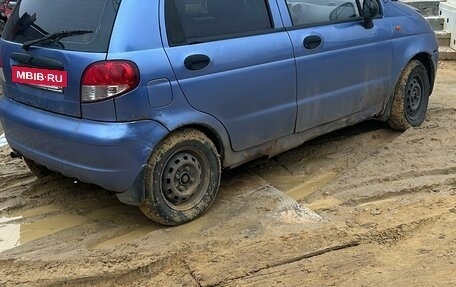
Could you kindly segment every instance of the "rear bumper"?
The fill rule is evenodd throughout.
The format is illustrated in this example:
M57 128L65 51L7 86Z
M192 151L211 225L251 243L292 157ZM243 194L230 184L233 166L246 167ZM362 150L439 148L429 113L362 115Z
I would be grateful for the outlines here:
M78 179L84 182L96 184L106 189L118 192L118 196L123 202L131 204L141 204L144 199L144 191L142 181L143 170L150 155L155 146L168 132L166 128L154 121L147 120L122 123L113 123L92 121L64 116L33 108L16 102L4 96L0 101L0 119L9 145L23 155L52 170L57 171L69 177Z

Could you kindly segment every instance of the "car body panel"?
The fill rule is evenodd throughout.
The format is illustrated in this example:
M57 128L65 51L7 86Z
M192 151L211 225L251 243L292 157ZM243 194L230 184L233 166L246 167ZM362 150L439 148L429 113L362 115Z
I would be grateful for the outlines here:
M40 47L41 48L31 48L27 53L22 49L22 45L1 40L3 60L3 72L5 77L8 81L8 85L4 85L4 95L24 104L60 114L77 117L81 117L80 92L80 80L83 72L89 64L106 58L106 53L89 53L74 51L66 51ZM9 56L14 53L34 57L40 57L61 62L64 70L68 72L68 87L64 88L62 93L52 91L18 83L11 83L12 75L12 66L23 64Z
M434 72L434 75L431 75L431 83L434 79L438 61L438 43L433 30L429 23L412 7L400 2L389 2L385 4L385 16L393 25L394 30L393 51L394 69L392 72L391 85L395 84L399 78L402 71L406 64L417 55L421 54L425 54L430 57Z
M128 190L133 184L136 178L147 161L152 147L162 139L169 131L160 124L151 120L121 123L116 122L108 123L79 119L52 113L29 107L3 96L0 102L1 123L6 132L6 137L11 148L19 152L24 156L69 177L74 177L84 182L95 183L107 189L119 192Z
M168 44L164 18L164 1L131 0L122 2L113 28L108 53L96 53L68 51L40 47L31 48L28 54L60 60L68 68L70 84L61 98L38 89L11 83L11 52L25 53L19 44L0 40L0 48L5 78L4 97L0 97L0 118L8 141L13 149L36 162L73 178L92 183L117 192L120 200L129 204L139 205L144 202L144 168L157 143L172 132L188 126L206 133L215 143L220 153L224 168L231 168L261 156L271 156L300 145L305 141L331 131L371 118L381 118L387 114L397 80L406 64L413 58L426 56L435 72L438 57L437 42L429 25L412 9L399 3L385 0L380 2L384 16L374 20L374 29L364 29L361 20L313 27L292 27L285 0L268 0L274 31L190 45L172 46ZM106 59L123 59L135 62L140 72L140 82L137 88L118 97L90 104L79 102L81 74L90 63ZM189 72L184 66L185 57L195 54L207 54L212 61L206 69ZM304 50L302 40L309 35L320 35L324 44L317 50Z
M233 149L239 151L252 147L282 136L293 134L296 115L295 74L296 74L292 50L288 36L285 32L280 32L251 37L213 42L195 45L165 48L184 94L192 106L199 111L212 115L224 123L230 135ZM184 66L185 58L194 54L205 54L211 59L211 64L202 71L188 71ZM237 109L226 109L235 105ZM266 125L267 129L259 128ZM225 49L220 49L221 44Z
M211 41L198 44L170 47L166 40L164 42L166 52L183 93L192 107L202 112L212 115L224 124L230 136L233 151L241 151L293 133L296 116L296 71L292 48L288 34L282 30L282 24L278 15L273 15L272 21L275 29L263 34L236 38ZM192 55L205 55L209 57L210 63L206 68L196 71L189 70L184 66L185 59ZM166 32L162 30L162 38L166 39ZM235 105L236 109L226 109ZM271 1L271 5L276 5L275 1ZM166 24L162 19L161 26ZM266 125L267 129L259 128Z
M374 29L365 29L360 21L293 30L290 35L294 44L297 65L298 89L298 109L297 132L305 131L310 128L340 119L375 106L381 107L385 96L391 92L390 79L392 67L392 53L391 32L390 26L381 19L376 19ZM317 34L323 40L322 46L311 51L303 47L304 38ZM382 63L377 63L377 57L382 59Z

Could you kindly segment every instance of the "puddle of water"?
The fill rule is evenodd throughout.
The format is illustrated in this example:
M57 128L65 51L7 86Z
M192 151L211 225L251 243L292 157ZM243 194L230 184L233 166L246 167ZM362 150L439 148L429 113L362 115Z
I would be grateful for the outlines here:
M293 189L297 186L301 186L304 183L306 176L300 175L301 176L283 175L269 175L271 176L265 178L269 183L278 189L285 192Z
M59 214L61 215L54 216L47 218L32 223L28 223L20 224L20 243L23 244L41 238L51 235L63 230L83 224L88 221L85 217L74 215L69 215Z
M277 164L272 164L274 165L263 168L253 168L253 172L278 189L282 191L288 190L302 183L303 179L303 175L293 175L287 170L281 166Z
M329 197L327 198L321 199L311 203L311 204L307 207L313 210L322 210L331 208L341 204L343 202L333 197Z
M0 252L8 250L31 241L51 235L63 230L86 223L88 220L82 216L68 215L61 214L29 223L14 223L14 220L22 219L22 217L0 218L0 229Z
M385 199L377 200L364 203L359 205L361 207L377 206L379 205L386 204L398 201L398 198L387 198Z
M72 209L83 210L95 210L105 208L107 207L124 206L118 199L113 196L114 197L109 197L102 199L91 198L89 199L84 199L71 202L71 207Z
M279 165L274 165L263 169L254 169L254 172L276 188L285 193L292 198L298 201L306 197L332 181L339 176L339 173L332 171L322 171L313 173L309 175L297 174L293 175L286 169Z
M86 215L72 214L66 214L66 210L64 205L55 204L47 205L35 208L18 210L13 212L10 217L4 217L0 218L0 252L5 251L40 238L46 237L67 229L93 222L101 219L110 218L118 220L120 218L127 218L131 219L131 216L121 216L131 211L127 206L113 200L88 200L76 202L70 208L80 211L85 211Z
M0 136L0 148L7 145L7 141L6 140L5 135L3 132Z
M13 211L12 213L12 217L18 217L23 218L32 217L40 215L44 215L55 212L60 210L60 208L54 205L46 205L35 208Z
M147 226L127 233L110 239L95 245L93 249L97 250L111 248L115 247L119 245L134 241L135 240L144 236L151 232L152 232L158 229L158 227L156 226Z
M122 204L118 206L113 206L97 209L92 211L84 216L92 222L108 221L116 225L120 226L131 225L132 222L136 224L143 225L148 225L151 221L144 216L137 207Z
M20 219L20 217L14 218L9 218L1 217L0 220L0 252L11 249L19 245L20 244L19 240L20 236L20 225L18 224L8 224L8 222L18 219Z
M215 225L216 223L214 218L207 216L202 216L186 224L174 227L171 231L174 234L178 237L183 238L187 238L191 236L192 235L199 235L204 230Z
M330 172L326 172L318 174L314 174L306 177L301 184L290 189L285 191L286 194L297 201L298 201L312 194L338 177L340 175L337 173L332 171Z

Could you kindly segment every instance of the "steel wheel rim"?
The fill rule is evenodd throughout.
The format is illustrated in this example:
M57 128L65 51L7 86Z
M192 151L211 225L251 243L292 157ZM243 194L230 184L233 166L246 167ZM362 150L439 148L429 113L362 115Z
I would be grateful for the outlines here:
M178 211L184 211L189 210L197 206L204 196L208 188L210 173L209 162L205 155L200 150L193 147L185 147L174 152L168 159L161 172L161 178L160 187L163 198L166 204L171 208Z
M413 120L416 119L419 113L419 109L420 109L423 98L423 82L421 78L417 76L414 76L410 81L407 87L406 96L406 103L405 101L406 109L406 113L409 118Z

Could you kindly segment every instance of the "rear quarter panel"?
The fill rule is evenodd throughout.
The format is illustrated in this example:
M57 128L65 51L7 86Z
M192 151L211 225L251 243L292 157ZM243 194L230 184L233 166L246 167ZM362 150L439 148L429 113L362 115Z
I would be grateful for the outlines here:
M137 89L115 99L117 121L129 121L149 119L154 120L164 125L170 132L186 126L200 127L211 132L217 139L221 146L220 150L229 152L231 148L228 134L223 125L211 115L197 111L189 104L183 94L167 56L163 48L162 37L159 28L162 24L160 20L160 11L163 7L164 0L159 1L141 0L131 0L122 2L113 31L110 47L108 53L108 59L127 59L137 63L140 73L140 83ZM150 85L155 82L169 83L168 88L162 88L156 89ZM165 103L162 105L155 105L155 103Z

